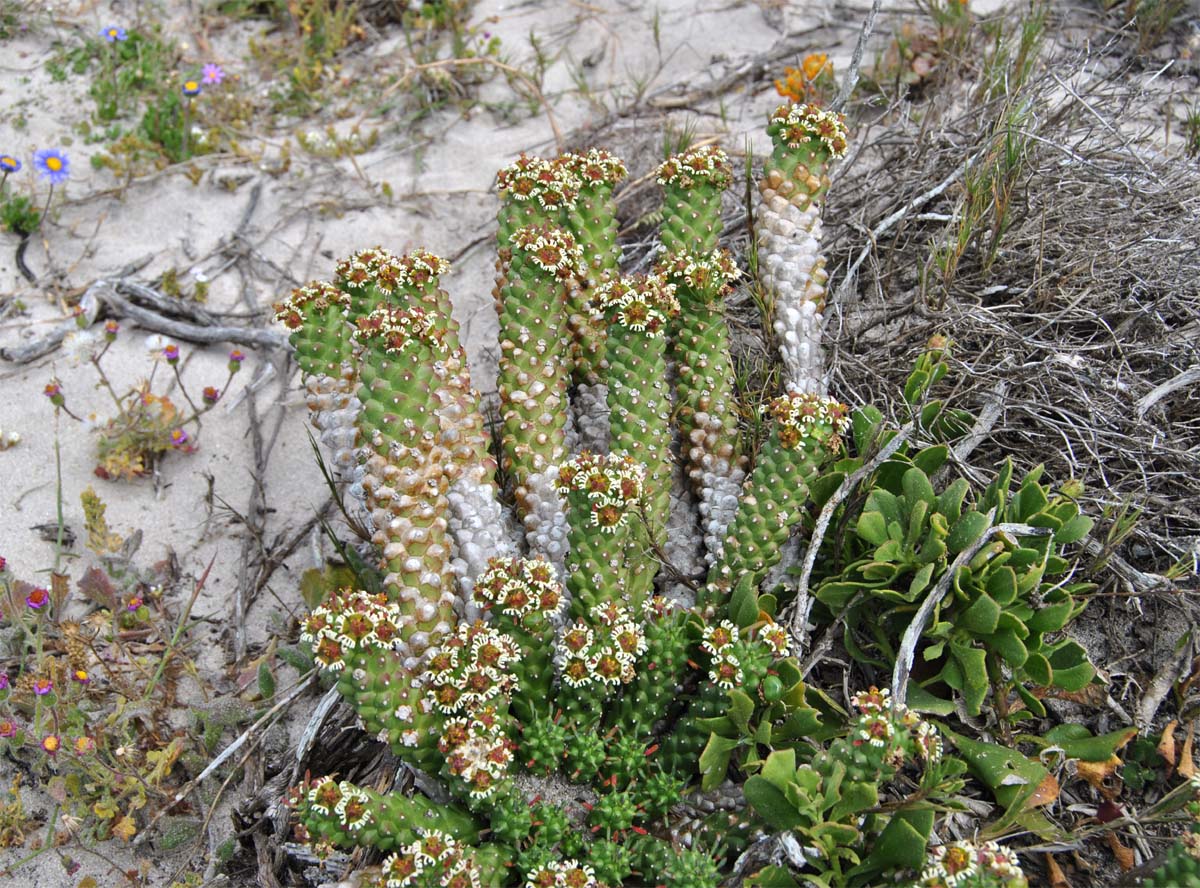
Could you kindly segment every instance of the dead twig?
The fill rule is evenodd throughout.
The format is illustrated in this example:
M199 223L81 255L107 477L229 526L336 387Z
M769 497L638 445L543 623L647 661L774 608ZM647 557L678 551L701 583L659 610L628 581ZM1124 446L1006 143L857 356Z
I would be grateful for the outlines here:
M871 459L843 480L831 498L827 501L818 517L805 554L796 594L787 614L791 636L796 643L796 650L803 650L807 641L808 621L813 604L809 586L817 555L836 509L862 481L873 473L895 453L909 439L915 424L911 421L897 431L884 447Z

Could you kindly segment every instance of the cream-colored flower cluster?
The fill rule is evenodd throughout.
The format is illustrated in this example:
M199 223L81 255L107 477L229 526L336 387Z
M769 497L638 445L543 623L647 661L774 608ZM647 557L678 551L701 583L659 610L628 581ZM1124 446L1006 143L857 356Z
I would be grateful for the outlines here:
M557 645L557 657L563 682L574 688L596 683L614 686L630 682L634 677L637 658L647 650L647 644L643 631L626 609L610 601L596 613L593 626L579 619L563 633Z
M849 412L846 406L829 397L797 392L790 392L769 403L764 409L765 413L777 422L779 439L782 446L792 450L808 440L816 439L824 442L830 450L836 450L840 445L840 435L849 427Z
M527 254L536 266L557 277L570 277L575 275L583 259L582 250L573 236L565 230L552 226L529 225L517 230L514 234L511 241L514 251L519 250Z
M829 153L831 160L845 155L848 145L848 133L844 115L826 110L814 105L804 104L792 104L779 107L770 117L768 131L778 135L779 139L790 149L798 149L815 140L819 141Z
M477 799L487 798L494 793L507 773L513 759L511 743L507 737L501 720L493 708L487 707L471 714L447 720L438 748L445 758L450 774L466 782L470 796Z
M350 831L357 831L370 822L371 818L369 807L370 798L363 790L346 781L338 782L328 777L317 781L304 798L312 809L326 816L335 815L343 827Z
M288 296L273 305L274 321L282 324L290 330L295 330L302 326L307 316L314 312L322 312L332 306L337 306L344 309L350 306L350 297L346 292L331 283L323 281L311 281L302 287L294 288Z
M404 846L383 860L378 886L382 888L415 888L419 885L431 884L454 885L460 888L479 888L482 880L477 866L470 857L464 854L464 849L452 836L437 830L423 830L418 839Z
M584 187L590 184L602 184L615 185L627 176L627 169L623 161L605 149L592 147L585 153L567 153L558 158L557 163L571 172Z
M311 646L318 666L328 671L339 671L345 668L347 651L376 648L392 648L399 640L399 626L405 622L399 608L382 594L346 590L334 594L326 603L314 609L302 623L300 641Z
M613 533L625 524L628 516L643 499L645 470L641 464L624 454L604 456L584 451L559 468L557 492L565 497L572 492L585 492L591 505L591 524L603 532Z
M337 262L335 268L335 281L352 288L363 289L373 284L382 294L389 295L406 283L405 271L398 258L391 251L379 246L355 252L350 256Z
M506 556L489 559L487 570L477 580L474 589L475 598L483 608L517 619L536 613L549 617L559 611L563 600L562 587L555 577L554 567L543 558L530 558L520 559Z
M1026 879L1015 855L995 842L977 844L967 841L960 841L931 848L926 868L922 872L919 885L923 888L966 888L970 886L1022 886L1026 884Z
M365 345L374 340L382 343L386 353L393 354L403 352L417 340L439 353L445 352L445 347L433 316L418 307L402 308L391 306L380 306L358 321L358 325L352 335L356 341Z
M512 638L478 620L472 624L459 624L454 635L443 642L431 655L427 665L429 697L439 711L448 715L473 712L511 693L518 681L510 668L520 657L520 648Z
M497 173L498 190L502 199L510 199L518 202L535 201L546 211L556 211L570 206L576 199L581 182L568 166L558 162L521 154L519 159Z
M659 274L649 275L637 275L615 279L602 284L593 292L592 301L595 308L616 323L635 331L654 337L662 335L665 330L667 321L679 312L680 306L675 294L675 287Z
M707 254L694 255L686 252L672 252L663 255L656 265L656 272L676 280L682 280L685 285L705 298L720 294L742 274L729 250L718 248Z
M665 161L657 168L655 175L657 183L661 185L688 189L704 184L710 185L714 188L722 190L732 182L732 170L727 153L720 146L709 145L692 149L682 154L674 156Z

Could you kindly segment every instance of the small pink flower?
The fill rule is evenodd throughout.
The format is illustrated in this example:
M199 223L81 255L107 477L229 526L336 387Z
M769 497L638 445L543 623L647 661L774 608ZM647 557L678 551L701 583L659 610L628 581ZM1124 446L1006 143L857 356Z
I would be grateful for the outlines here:
M85 755L95 750L96 746L95 740L87 736L83 736L76 739L74 743L74 749L77 755Z
M44 751L51 755L55 755L61 747L61 740L57 735L51 734L42 739L41 744Z
M34 693L38 696L44 696L50 693L53 689L53 682L49 679L36 679L33 683L33 687Z
M225 73L221 67L214 63L208 63L203 66L202 71L202 83L206 85L217 85L221 83L225 77Z
M6 559L2 556L0 556L0 573L4 572L7 568L7 564Z
M10 680L7 672L0 672L0 691L7 690L10 685Z
M241 369L241 365L245 358L244 352L234 348L229 354L229 359L228 368L231 373L235 373Z
M203 388L202 397L205 402L209 404L215 404L220 398L220 392L217 388L210 386Z
M44 395L57 407L64 407L65 401L60 383L56 380L53 380L44 386Z
M120 328L118 321L110 320L105 323L104 333L106 340L111 341L115 340Z
M10 720L0 720L0 738L9 738L14 737L18 729L16 723Z
M174 344L169 344L163 350L163 356L168 364L174 365L178 362L180 354L178 346Z
M127 611L132 612L137 611L143 604L143 599L139 596L135 596L130 598L126 605Z
M186 446L190 438L188 432L182 428L177 428L171 432L171 442L173 447L177 449L181 449Z
M49 602L49 593L47 589L39 587L34 589L27 595L26 600L27 606L34 610L39 610L46 606Z

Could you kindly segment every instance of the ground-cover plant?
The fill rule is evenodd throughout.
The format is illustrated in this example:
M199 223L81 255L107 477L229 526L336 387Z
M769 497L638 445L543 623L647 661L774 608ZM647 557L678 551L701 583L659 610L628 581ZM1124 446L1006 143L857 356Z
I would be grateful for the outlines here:
M95 109L90 122L81 125L86 140L105 143L105 149L93 155L91 162L97 168L107 168L123 176L183 161L196 154L214 151L227 141L225 126L245 121L248 111L230 90L219 88L225 74L217 64L188 64L157 28L142 32L111 23L76 48L65 49L47 66L53 79L64 80L71 76L87 77ZM200 98L202 92L211 89L218 95Z
M1103 9L1119 12L1127 25L1131 27L1137 38L1137 48L1139 53L1146 53L1159 45L1172 27L1187 9L1188 3L1184 0L1100 0L1100 4Z
M107 321L101 329L86 329L84 316L79 315L80 329L68 334L64 344L76 361L90 363L98 376L97 388L103 390L112 402L116 414L106 419L93 414L85 418L73 412L61 384L55 379L46 384L44 393L56 410L76 421L91 426L97 437L97 475L104 479L129 480L149 475L163 456L172 451L191 453L198 447L203 415L217 405L244 361L244 354L236 349L229 354L226 378L221 386L204 386L198 398L193 399L183 382L180 369L181 351L176 344L156 345L151 356L151 373L120 394L104 368L103 359L119 335L120 325L115 321ZM157 376L167 376L166 385L176 383L182 403L177 405L168 394L153 391Z
M445 788L451 804L374 792L333 774L310 777L291 793L300 835L318 847L367 845L387 854L377 884L716 884L735 863L767 884L865 885L903 876L950 874L964 851L936 840L938 815L971 776L1001 801L1000 830L1020 816L1049 772L1021 752L926 722L906 705L989 716L1009 732L1033 684L1081 689L1094 675L1081 646L1056 636L1078 611L1086 587L1055 582L1070 564L1058 551L1090 528L1068 496L1050 496L1034 472L1013 492L1009 467L977 493L962 479L936 493L931 478L972 418L927 397L946 372L947 342L932 343L905 389L923 446L901 446L871 471L858 471L897 433L868 407L852 412L821 393L820 361L796 358L824 301L816 222L828 180L826 167L846 149L842 119L812 107L784 107L773 113L763 196L781 238L786 221L804 233L802 279L781 263L771 236L758 242L768 311L787 367L784 392L761 405L737 402L722 303L738 269L718 248L721 194L733 173L720 148L689 149L662 164L661 260L650 276L622 276L612 195L625 166L603 150L544 160L524 156L501 173L496 302L500 323L499 473L441 279L448 265L422 250L401 257L375 247L338 262L334 279L297 288L275 308L288 329L331 463L362 499L379 561L355 566L355 585L334 588L302 623L301 641L373 735ZM861 491L840 514L860 531L821 543L817 623L846 620L848 645L866 674L890 674L902 664L898 635L915 630L931 672L916 669L896 700L873 688L853 698L851 714L805 681L781 616L789 591L759 588L788 538L857 470ZM701 505L700 526L672 523L671 474L678 459ZM693 580L664 558L670 534L707 549L708 571ZM684 797L689 787L740 794L746 804L693 817ZM998 884L1022 884L1011 854L988 846L975 859ZM764 435L751 453L742 439L740 416L762 410ZM511 533L504 512L508 489L523 533ZM677 458L669 445L673 424L686 442Z
M75 839L88 843L112 837L128 843L159 810L174 803L173 795L182 782L180 761L204 751L200 739L172 724L169 713L178 706L179 682L191 667L188 652L192 597L180 612L167 607L168 587L180 581L169 559L146 567L135 562L142 533L123 539L107 525L103 501L89 488L82 496L89 547L99 556L96 564L86 570L74 589L65 573L53 572L47 588L16 577L0 560L0 747L16 772L45 787L56 804L51 822L31 824L10 810L4 844L17 844L34 830L53 839L33 852L33 856L60 848Z

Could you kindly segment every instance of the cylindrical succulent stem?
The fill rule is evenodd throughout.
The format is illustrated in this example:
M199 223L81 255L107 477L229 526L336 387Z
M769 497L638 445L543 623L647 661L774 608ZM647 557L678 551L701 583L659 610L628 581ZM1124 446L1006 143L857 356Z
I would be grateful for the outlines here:
M526 499L526 484L530 476L556 465L565 455L564 437L569 361L565 334L566 282L574 277L581 253L573 237L563 229L546 226L528 226L513 232L510 263L500 306L500 348L498 388L501 400L503 461L505 469L513 479L520 511L526 515L532 506Z
M706 677L687 710L664 739L662 747L663 767L682 776L695 773L699 757L711 733L704 720L717 717L727 711L729 704L728 691L738 688L746 692L753 698L757 696L757 689L775 660L786 653L786 633L778 630L749 637L731 622L726 620L719 623L711 622L703 631L701 651L710 661Z
M657 169L656 178L664 190L663 211L664 217L660 230L660 237L665 251L706 254L716 249L721 231L721 194L732 183L732 170L726 153L717 146L705 146L672 156Z
M311 412L313 425L320 430L321 441L331 453L334 469L340 478L348 481L355 465L357 436L356 421L360 407L356 398L357 374L352 358L354 349L351 337L353 329L347 319L350 297L331 283L315 281L292 291L288 297L275 305L275 319L290 330L289 338L304 379L307 406Z
M473 842L478 840L479 826L470 815L450 806L435 805L419 797L410 797L397 792L386 795L331 777L322 777L307 781L293 790L289 801L312 842L323 842L348 848L357 846L374 848L386 853L402 849L411 843L437 836L439 845L425 844L427 858L434 860L444 857L449 849L461 853L467 849L459 849L458 841Z
M753 470L743 487L742 496L722 550L721 556L700 596L700 603L719 612L724 607L734 583L749 575L756 586L781 556L781 548L793 526L801 520L808 497L808 486L817 476L821 467L841 446L840 434L848 423L847 408L831 399L806 394L788 393L768 404L767 413L774 421L769 437L760 450Z
M621 735L647 740L651 737L655 724L667 715L668 709L677 698L677 686L682 683L688 668L687 662L690 644L686 625L689 613L682 610L674 610L665 598L657 597L648 600L643 607L644 620L643 631L646 641L646 650L639 663L633 680L623 693L618 705L609 712L605 724L618 727Z
M403 651L396 646L407 618L398 604L381 595L347 590L334 593L302 622L300 640L311 646L318 668L337 676L339 692L351 703L368 733L390 744L398 756L420 768L436 770L440 765L437 743L442 720L425 698L426 690L418 678L418 657L405 658Z
M577 381L593 381L597 378L604 353L605 331L595 318L591 305L592 296L599 285L618 276L621 252L617 239L618 229L613 189L628 174L624 163L606 150L593 148L582 154L565 154L556 161L571 173L579 184L578 195L567 214L569 228L580 245L583 258L580 268L580 286L570 290L568 304L568 321L572 334L572 349L575 360L575 377Z
M824 256L820 252L821 224L821 200L829 186L828 163L846 153L847 135L843 116L808 105L785 105L773 112L767 129L774 146L759 187L761 196L757 211L758 267L784 365L785 383L789 390L818 394L824 392L824 360L821 340L827 275Z
M441 424L434 395L437 367L446 355L439 334L429 316L419 308L404 309L380 307L361 320L355 335L362 348L360 401L364 404L360 424L371 451L364 480L376 530L376 542L383 547L387 590L409 620L400 633L417 654L453 628L456 597L449 567L450 549L447 527L449 477L447 471L454 459L441 443Z
M657 275L614 279L598 287L593 302L603 314L607 324L606 373L611 434L610 451L614 454L625 454L645 466L643 521L636 522L633 531L638 544L634 553L645 568L637 572L637 586L629 590L631 599L641 601L650 590L658 565L653 549L661 544L669 515L672 460L670 449L670 399L666 381L666 325L679 309L673 286Z
M461 584L463 616L471 620L478 616L471 601L471 588L491 557L516 554L507 521L499 502L495 480L496 462L489 449L491 439L484 422L479 392L472 387L467 354L460 340L460 324L453 318L451 300L439 281L450 269L448 261L419 248L395 260L403 274L393 296L401 307L422 307L431 319L445 354L435 366L433 395L441 427L440 443L453 457L447 468L449 479L449 530L456 547L452 567Z
M645 469L627 455L599 456L584 452L562 465L559 471L558 490L565 499L570 530L566 585L570 598L571 613L580 619L593 620L601 605L616 601L632 608L638 607L641 601L628 595L633 588L645 589L639 577L646 567L637 550L637 538L632 528L644 498Z
M513 639L521 649L521 657L509 667L518 681L511 695L510 708L522 723L531 723L536 713L549 715L553 676L552 659L555 631L554 620L561 611L564 597L562 586L549 562L541 559L519 559L508 557L490 559L487 569L479 578L474 588L474 596L478 604L490 617L492 625Z
M729 252L717 249L707 254L668 253L657 266L675 285L681 308L675 327L671 351L676 366L677 416L688 478L699 503L710 565L716 559L735 509L737 493L744 478L745 463L739 439L739 415L724 298L732 281L740 274Z

